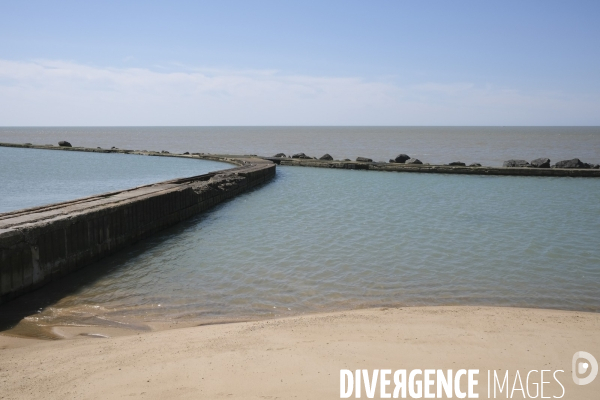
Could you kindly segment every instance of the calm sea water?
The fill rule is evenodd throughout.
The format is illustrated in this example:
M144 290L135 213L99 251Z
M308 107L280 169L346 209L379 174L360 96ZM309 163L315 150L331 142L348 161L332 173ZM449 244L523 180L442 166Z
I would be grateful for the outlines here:
M0 147L0 213L74 199L107 192L125 189L166 180L203 174L212 171L231 168L231 164L202 160L188 160L180 158L155 157L119 154L103 154Z
M51 300L21 323L36 326L60 324L114 324L135 321L142 326L149 321L232 320L377 306L432 305L478 305L517 306L600 311L600 179L572 178L502 177L419 174L280 167L273 182L221 205L210 212L175 227L29 296Z
M501 166L503 161L514 158L530 160L541 157L549 157L553 162L576 157L587 163L600 164L600 127L94 127L84 127L14 128L0 127L0 142L54 144L61 140L68 140L75 146L81 146L109 148L113 146L126 149L239 154L254 154L268 156L283 152L287 154L301 152L318 157L327 152L337 159L349 158L354 159L358 156L369 157L377 161L386 161L402 152L430 163L445 163L454 161L479 162L484 165Z

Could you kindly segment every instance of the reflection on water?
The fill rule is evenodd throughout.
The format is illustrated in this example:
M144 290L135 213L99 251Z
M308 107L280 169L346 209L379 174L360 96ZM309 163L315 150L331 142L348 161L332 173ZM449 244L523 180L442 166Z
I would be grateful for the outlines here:
M226 203L192 221L188 221L54 284L50 287L17 300L42 309L21 322L20 329L58 324L133 324L134 330L156 321L206 321L272 317L300 313L388 305L484 305L542 307L600 312L600 248L597 244L600 227L600 180L569 178L496 177L347 171L279 166L275 181ZM34 298L52 298L46 305ZM54 290L54 297L42 293Z

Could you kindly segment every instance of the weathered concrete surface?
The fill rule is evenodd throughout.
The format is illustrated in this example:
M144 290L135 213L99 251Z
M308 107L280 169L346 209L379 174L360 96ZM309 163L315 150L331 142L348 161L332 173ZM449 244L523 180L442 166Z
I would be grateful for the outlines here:
M575 177L600 177L600 170L596 169L571 169L549 168L532 168L482 167L440 165L414 164L388 163L343 161L333 161L309 159L298 159L267 157L262 157L266 160L272 161L280 165L348 169L356 169L380 171L412 172L425 173L463 174L480 175L536 176Z
M92 196L71 201L0 214L0 303L5 302L21 294L28 292L70 272L116 252L133 243L210 208L219 203L266 181L275 175L275 164L255 157L206 155L202 156L186 156L234 163L240 167L182 179L177 179L131 189ZM55 147L67 151L96 151L91 149ZM45 146L27 146L38 148Z

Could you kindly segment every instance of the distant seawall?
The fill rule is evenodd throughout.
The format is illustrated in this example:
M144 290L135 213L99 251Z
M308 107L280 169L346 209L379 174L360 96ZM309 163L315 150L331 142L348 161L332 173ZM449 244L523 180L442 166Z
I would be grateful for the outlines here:
M31 291L72 271L76 270L118 251L157 232L202 212L274 177L276 170L276 164L252 156L186 155L182 157L229 162L238 165L238 167L197 176L173 180L59 203L0 214L0 303ZM107 152L103 150L81 148L66 148L52 147L57 150ZM44 146L0 144L9 147L49 148ZM115 149L109 152L133 153L133 151ZM181 156L148 152L147 155L172 156Z
M461 166L418 164L387 163L377 162L341 161L335 161L311 159L301 159L278 157L263 157L263 159L272 161L279 165L342 169L403 172L424 173L480 175L527 176L577 177L600 177L600 169L574 169L552 168L536 168L494 167L480 166L482 167Z

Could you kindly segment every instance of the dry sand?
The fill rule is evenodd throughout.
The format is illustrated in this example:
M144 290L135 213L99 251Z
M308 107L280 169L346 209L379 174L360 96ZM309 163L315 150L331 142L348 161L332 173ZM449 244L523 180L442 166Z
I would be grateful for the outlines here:
M75 335L76 339L49 341L30 340L0 336L0 399L110 399L131 398L174 399L340 399L340 369L433 369L479 369L478 398L487 398L487 370L495 370L503 375L509 369L512 384L516 369L524 376L528 370L565 370L557 375L567 391L564 399L600 399L600 377L587 386L575 386L571 378L571 358L576 351L587 351L600 360L600 314L594 313L508 308L464 307L416 307L364 310L295 317L275 320L195 327L104 338ZM562 391L549 374L545 396L560 395ZM87 333L107 333L88 328ZM523 398L520 391L512 398Z

